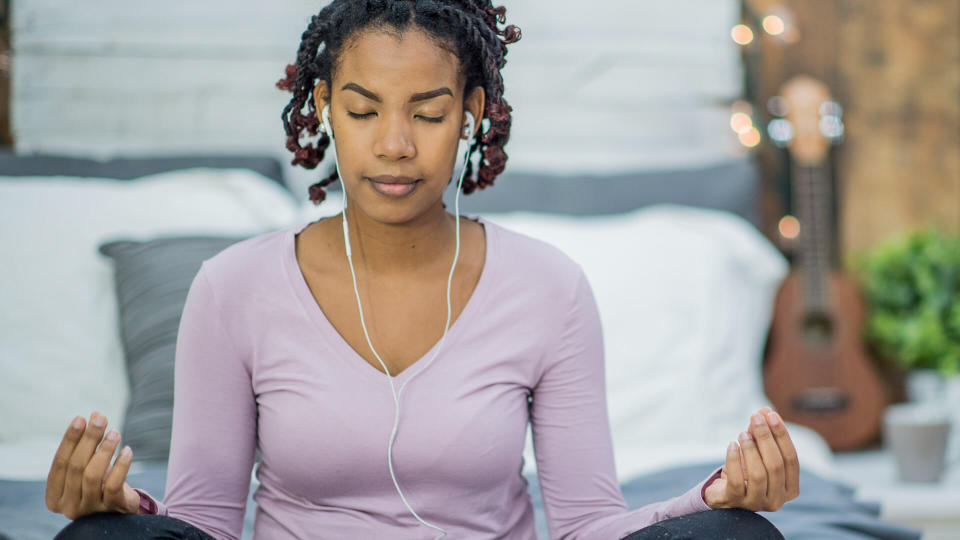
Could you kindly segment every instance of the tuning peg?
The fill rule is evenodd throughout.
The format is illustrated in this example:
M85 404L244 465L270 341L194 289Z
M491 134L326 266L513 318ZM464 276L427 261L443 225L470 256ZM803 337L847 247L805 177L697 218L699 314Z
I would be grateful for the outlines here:
M842 119L843 113L843 109L840 104L835 101L828 100L822 103L819 108L819 114L822 116L834 116Z
M767 100L767 108L772 116L781 117L785 117L789 111L789 107L787 101L781 96L773 96Z
M822 135L835 145L840 143L845 132L845 127L839 116L828 115L821 118L819 122L819 129Z
M794 137L794 128L791 122L783 118L777 118L769 122L767 128L768 135L776 147L782 148L786 147Z

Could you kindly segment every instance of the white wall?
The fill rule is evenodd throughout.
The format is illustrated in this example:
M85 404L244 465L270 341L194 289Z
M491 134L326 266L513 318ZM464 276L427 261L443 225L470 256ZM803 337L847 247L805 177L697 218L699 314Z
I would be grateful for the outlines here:
M273 153L289 162L279 114L291 95L274 87L286 64L294 60L302 31L323 1L205 0L201 2L20 0L13 2L13 128L18 152L55 152L105 157L121 154L204 152ZM742 70L738 51L728 35L739 16L738 0L579 0L502 0L508 8L508 22L521 26L524 38L511 46L505 71L506 96L515 109L513 135L507 148L512 171L601 172L692 166L720 160L743 153L728 125L728 104L741 93ZM320 171L299 173L304 185Z

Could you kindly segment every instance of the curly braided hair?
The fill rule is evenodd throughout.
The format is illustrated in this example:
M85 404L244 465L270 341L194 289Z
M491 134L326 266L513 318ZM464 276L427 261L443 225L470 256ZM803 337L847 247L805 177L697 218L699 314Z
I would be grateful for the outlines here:
M507 45L521 39L520 29L513 25L504 26L506 8L493 6L491 0L334 0L313 17L301 37L296 63L287 65L284 78L277 82L277 88L293 92L293 97L281 114L287 139L286 146L295 155L291 163L313 170L320 163L330 142L329 135L321 133L315 144L302 145L300 140L305 131L312 136L318 135L320 123L313 97L314 85L322 79L330 89L340 52L349 39L361 30L380 27L389 28L402 32L412 25L434 37L459 58L461 72L465 78L465 97L473 88L482 87L485 92L484 118L489 122L484 132L482 118L480 124L482 133L470 148L468 153L480 152L479 168L474 175L472 158L468 162L462 188L464 195L488 187L505 168L507 156L503 149L509 138L513 110L503 96L503 81L500 71L506 64ZM325 187L338 179L335 167L331 174L310 187L309 198L317 205L326 197Z

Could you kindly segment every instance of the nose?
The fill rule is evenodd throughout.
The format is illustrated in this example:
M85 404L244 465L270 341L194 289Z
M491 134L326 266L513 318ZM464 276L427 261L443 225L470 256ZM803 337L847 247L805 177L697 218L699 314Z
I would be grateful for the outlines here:
M412 158L416 155L416 147L412 140L410 123L404 118L399 118L393 115L385 117L381 124L373 150L377 157L393 161Z

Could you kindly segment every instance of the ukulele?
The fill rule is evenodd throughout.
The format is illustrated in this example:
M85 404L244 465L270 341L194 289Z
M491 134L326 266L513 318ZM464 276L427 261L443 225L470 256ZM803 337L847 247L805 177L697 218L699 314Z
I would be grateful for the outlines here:
M792 186L800 227L798 256L776 297L764 368L764 388L772 403L784 419L810 427L820 434L834 451L853 450L872 442L878 435L886 399L884 382L865 349L862 338L865 310L856 281L832 267L832 183L828 175L829 126L839 121L838 106L831 101L828 89L823 83L806 76L797 76L781 87L781 96L786 108L786 119L792 127L792 136L785 137L792 162Z

